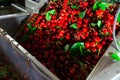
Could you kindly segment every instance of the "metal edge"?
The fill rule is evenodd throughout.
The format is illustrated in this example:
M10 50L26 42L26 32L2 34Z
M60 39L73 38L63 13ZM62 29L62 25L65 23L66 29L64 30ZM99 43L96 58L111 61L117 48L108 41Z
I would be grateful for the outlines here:
M30 13L26 12L27 13L23 12L21 13L12 14L2 15L1 14L0 19L2 19L14 17L23 16L30 15Z
M19 4L17 3L12 4L10 5L12 6L20 10L20 11L27 12L32 12L32 10Z
M24 52L22 53L28 57L28 59L31 59L39 69L40 69L48 76L53 80L61 80L50 71L42 64L33 56L25 49L17 42L10 36L8 35L6 31L4 31L1 27L0 30L0 34L2 35L12 43L10 44L12 44L16 47L22 52Z
M29 12L28 11L14 4L12 4L10 5L16 8L21 11L25 12Z
M46 3L50 0L40 0L39 2L35 2L31 0L25 0L25 6L31 9L32 9L32 13L38 13L39 9Z
M38 4L38 5L33 12L37 13L38 11L43 5L49 1L50 0L41 0Z

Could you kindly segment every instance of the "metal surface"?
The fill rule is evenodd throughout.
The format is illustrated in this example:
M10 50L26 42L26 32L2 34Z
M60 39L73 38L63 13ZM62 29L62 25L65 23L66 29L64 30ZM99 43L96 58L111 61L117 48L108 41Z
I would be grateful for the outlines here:
M110 65L106 68L103 70L98 74L91 79L92 80L120 80L120 61L116 61L118 62L114 62L114 63Z
M107 67L113 63L114 63L113 59L111 58L110 53L112 53L116 52L116 50L114 42L113 41L106 51L99 61L95 67L92 71L91 73L86 80L93 80L91 79L95 76ZM120 31L117 36L117 39L120 40Z
M23 12L19 10L12 6L5 6L7 7L1 6L0 9L0 15L13 14L18 13L20 13Z
M29 52L26 50L10 36L8 35L7 32L0 28L0 35L2 36L10 42L12 46L14 46L16 49L19 50L21 53L17 53L17 54L20 54L23 55L24 57L27 57L28 59L26 59L31 61L32 65L34 65L34 67L39 72L39 71L43 73L41 73L41 76L45 77L45 79L42 79L40 78L40 79L35 79L35 80L59 80L59 78L56 77L52 72L50 72L46 67L40 63L34 56L31 55ZM0 48L0 50L2 50L5 51L5 49ZM6 45L3 45L3 46L6 46ZM9 53L9 52L6 52ZM6 43L5 44L6 44ZM9 50L8 51L9 51ZM13 51L14 52L14 51ZM14 60L14 59L13 60Z
M9 40L12 45L22 53L19 53L28 58L28 60L30 60L33 65L37 67L36 68L40 69L37 71L40 71L45 74L45 75L49 77L49 79L46 80L58 80L60 79L57 77L43 65L33 56L27 51L18 43L11 37L17 37L13 35L21 28L22 28L21 23L24 22L25 19L29 17L27 16L30 16L31 13L36 12L37 9L38 11L40 7L41 8L47 0L42 0L38 3L37 4L38 5L37 8L35 4L34 8L35 7L33 10L34 11L29 11L25 9L28 8L33 5L29 4L29 7L23 8L20 7L16 5L12 4L10 8L3 9L3 11L0 15L0 28L1 26L0 31L0 35L4 36L7 40ZM47 79L39 79L41 80L45 80ZM26 1L28 0L24 0ZM4 44L3 46L5 46ZM1 47L0 49L2 49ZM1 29L2 28L4 29Z
M35 66L29 58L28 60L28 57L22 54L22 51L21 51L15 46L14 45L12 42L10 42L8 38L4 36L5 34L4 35L0 33L0 44L3 44L1 45L0 46L0 54L4 56L1 57L5 57L2 59L6 59L8 60L4 62L10 61L8 62L12 65L13 65L14 68L16 72L18 72L21 77L21 80L47 80L51 80L51 78L44 74L41 70L42 69L38 69L36 65ZM27 77L24 79L25 75Z
M20 26L21 24L30 14L29 12L23 9L18 6L16 6L12 4L11 6L1 7L0 8L0 27L7 31L11 36L14 35L14 34Z
M25 0L25 5L26 7L31 9L33 13L37 13L42 6L49 1L47 0L38 0L37 2L32 0Z

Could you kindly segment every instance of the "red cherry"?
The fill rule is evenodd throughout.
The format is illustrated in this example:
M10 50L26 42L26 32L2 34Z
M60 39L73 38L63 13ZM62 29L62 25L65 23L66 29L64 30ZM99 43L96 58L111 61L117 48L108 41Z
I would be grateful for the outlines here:
M26 27L24 28L25 32L28 32L30 30L28 29L30 28Z
M94 16L93 15L93 12L91 12L87 15L90 17Z
M88 6L88 2L83 2L83 6L86 7Z
M108 15L108 19L113 20L114 20L114 16L110 14Z
M95 47L90 50L94 53L97 52L97 49Z
M86 42L85 44L85 48L88 48L86 49L90 48L90 42Z
M66 32L63 30L61 30L60 33L63 34Z
M95 42L91 42L90 45L90 46L94 48L95 46L96 48L96 43Z
M74 64L74 68L76 69L79 69L79 64Z
M103 46L102 44L98 44L97 47L98 50L100 50L104 47Z
M88 19L84 19L84 22L87 23L90 21Z
M86 36L82 35L81 37L84 41L86 37Z
M73 67L69 68L69 72L72 76L74 74L75 70L75 69L76 68Z
M94 40L96 42L100 42L101 40L101 38L99 37L95 37Z
M109 42L110 41L113 41L113 37L108 37Z
M55 71L54 68L50 68L50 71L54 72Z
M106 43L106 41L102 41L102 43L100 44L105 45Z
M87 32L83 35L86 37L90 36L89 35L89 32Z
M66 37L65 35L66 40L70 40L70 36L68 34Z
M86 12L86 14L89 14L91 10L92 9L88 9Z
M107 21L105 25L106 27L110 27L111 25L110 19L109 21Z
M88 31L88 29L87 28L83 28L82 31L84 33Z
M58 36L63 37L63 34L61 33L58 34L60 35Z
M95 59L98 60L100 59L100 56L99 55L95 55Z
M104 28L103 30L102 28L103 35L109 35L109 34L106 28Z
M94 32L94 36L98 36L98 32Z
M87 24L83 24L83 27L87 27Z
M100 10L96 10L96 13L97 17L102 18L103 16L104 11L99 9Z

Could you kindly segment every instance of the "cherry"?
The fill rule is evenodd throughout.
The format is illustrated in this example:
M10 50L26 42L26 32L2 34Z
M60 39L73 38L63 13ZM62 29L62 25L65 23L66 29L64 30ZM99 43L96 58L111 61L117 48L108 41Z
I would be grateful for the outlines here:
M86 14L89 14L91 10L92 9L87 9Z
M98 36L98 32L94 32L94 36Z
M100 44L105 45L106 43L106 41L102 41L102 43Z
M93 12L91 12L87 15L90 17L94 16L93 15Z
M84 33L88 31L88 29L87 28L83 28L82 31Z
M54 68L50 68L50 71L54 72Z
M97 49L94 47L95 48L91 48L91 50L93 53L97 52Z
M98 44L97 47L98 50L101 50L103 46L102 44Z
M96 10L96 13L97 17L102 18L103 17L104 11L99 9L100 10Z
M108 37L109 42L110 41L113 41L113 37Z
M87 27L87 24L83 24L83 27Z
M96 42L92 42L90 43L90 47L91 47L95 48L96 46Z
M69 72L72 76L75 72L75 68L74 67L70 67L69 70Z
M91 56L87 56L86 59L88 61L92 60L91 59Z
M99 55L95 55L95 59L98 60L100 59L100 56Z
M90 47L90 42L86 42L85 45L85 46L88 50Z
M107 21L105 25L107 26L105 27L110 27L111 25L110 19L109 21Z
M33 15L32 15L30 19L27 23L28 23L32 24L30 25L32 26L24 25L24 31L22 35L26 34L26 32L29 36L28 40L22 43L21 44L33 55L43 64L56 75L61 79L65 79L66 80L69 78L71 80L75 80L73 79L80 80L85 80L85 79L91 71L98 61L112 41L112 30L114 19L115 10L117 6L112 5L111 10L109 8L105 10L98 9L93 11L92 5L93 6L95 2L91 0L85 1L78 1L78 2L71 0L58 0L56 1L50 0L49 4L43 12L38 12L41 14ZM73 44L79 42L85 43L84 44L85 48L83 52L85 54L82 56L77 56L71 55L71 48ZM50 15L49 17L46 13L51 10L55 10L55 13ZM97 20L101 20L102 24L102 27L97 26ZM37 29L35 31L32 35L31 31L33 26ZM119 30L119 24L117 21L117 25L116 28L118 32ZM65 51L66 45L66 44L69 45ZM49 22L46 18L50 18ZM86 12L84 13L80 13L84 11ZM74 25L71 27L72 24L76 24ZM81 75L83 76L78 76Z
M99 42L101 41L100 37L96 37L95 36L94 41L98 43Z
M67 35L65 36L66 40L70 40L70 35Z
M88 2L86 1L87 2L83 2L83 6L86 7L88 6Z
M113 20L114 20L114 16L110 14L108 15L108 19Z

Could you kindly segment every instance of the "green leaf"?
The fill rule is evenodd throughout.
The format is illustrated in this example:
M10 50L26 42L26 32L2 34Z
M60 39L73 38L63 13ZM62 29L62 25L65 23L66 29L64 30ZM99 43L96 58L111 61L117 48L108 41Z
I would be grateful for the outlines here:
M51 14L55 14L56 10L54 9L52 10L50 10L46 13Z
M90 25L93 27L97 26L96 25L96 23L91 23Z
M53 0L55 2L59 0Z
M31 23L28 23L27 25L29 29L30 34L31 33L34 33L35 32L37 28L36 27L32 27Z
M29 29L32 29L32 27L31 23L28 23L27 26Z
M70 46L68 43L64 48L64 51L67 52L69 50Z
M101 10L105 10L109 7L108 3L102 2L100 3L98 4L100 5L98 5Z
M103 21L99 20L97 22L98 29L99 27L101 30L102 26L102 22Z
M84 66L84 63L78 60L77 62L80 66Z
M111 54L111 56L114 60L119 61L120 61L120 52L117 51L117 52Z
M72 45L70 50L71 54L71 55L76 56L80 55L84 55L84 49L85 51L84 43L82 42L77 42Z
M70 25L70 28L74 29L78 29L77 25L78 24L74 23Z
M51 16L48 12L45 17L47 21L50 21L51 20Z
M84 11L80 13L79 12L79 17L82 18L84 18L86 13L86 10Z
M54 10L50 10L47 12L45 17L47 21L50 21L51 19L51 13L52 15L55 14L56 10L52 9Z
M79 9L79 6L75 5L72 5L71 8L74 9Z
M94 12L96 10L100 7L98 7L99 2L97 1L96 1L93 6L92 8Z
M120 24L120 15L119 13L117 20Z
M60 40L61 41L65 38L63 37L61 37Z
M37 30L36 26L35 28L34 26L29 32L32 34Z

